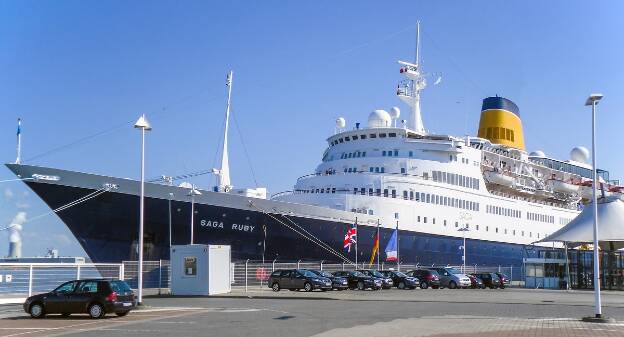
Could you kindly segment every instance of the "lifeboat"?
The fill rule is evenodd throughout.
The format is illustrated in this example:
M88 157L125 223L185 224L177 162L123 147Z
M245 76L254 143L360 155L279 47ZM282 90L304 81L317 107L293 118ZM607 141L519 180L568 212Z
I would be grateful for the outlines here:
M510 188L515 186L515 181L514 177L507 175L503 174L502 172L492 171L485 171L484 173L484 177L488 182L504 186L506 187L510 187Z
M550 183L553 191L561 193L569 194L573 194L579 191L579 186L577 185L560 180L556 180L552 179L554 180L550 180Z

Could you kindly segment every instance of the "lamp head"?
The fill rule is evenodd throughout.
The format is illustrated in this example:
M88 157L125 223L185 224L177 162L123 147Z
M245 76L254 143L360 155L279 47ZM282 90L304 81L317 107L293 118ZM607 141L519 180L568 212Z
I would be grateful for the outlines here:
M594 104L598 104L599 101L603 98L603 94L597 93L592 93L587 99L585 103L586 106L590 106Z
M144 114L142 115L141 115L134 125L134 128L141 129L145 129L143 130L148 131L152 129L150 124Z

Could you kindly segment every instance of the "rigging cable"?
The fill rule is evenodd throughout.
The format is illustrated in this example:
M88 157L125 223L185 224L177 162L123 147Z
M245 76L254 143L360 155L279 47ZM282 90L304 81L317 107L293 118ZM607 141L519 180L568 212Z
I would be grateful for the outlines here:
M238 134L244 151L245 156L251 172L254 182L256 189L258 186L258 184L255 173L246 145L242 136L242 133L238 124L235 113L232 113L232 114L236 128Z
M91 199L96 197L110 190L109 188L101 188L82 197L64 205L52 210L38 215L28 220L26 223L31 222L44 217L51 214L56 213L77 205Z
M250 200L249 205L257 209L264 214L268 216L282 225L290 229L296 233L302 236L306 239L318 245L319 244L308 236L302 233L280 220L264 210L258 207ZM345 262L352 264L354 264L354 262L343 256L330 247L329 249L321 245L319 245L323 249L336 256ZM315 239L320 241L318 238L311 236Z

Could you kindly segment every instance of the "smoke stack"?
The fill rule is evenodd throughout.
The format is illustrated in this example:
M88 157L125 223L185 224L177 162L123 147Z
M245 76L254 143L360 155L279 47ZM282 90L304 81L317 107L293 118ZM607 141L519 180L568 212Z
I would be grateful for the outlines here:
M478 132L478 137L484 138L489 140L494 144L500 144L519 149L524 150L525 148L523 133L522 123L517 105L510 100L505 98L496 96L497 97L488 97L483 100L482 108Z
M26 212L18 212L8 229L9 233L9 247L8 258L21 258L22 254L21 250L22 242L21 236L22 226L26 219Z

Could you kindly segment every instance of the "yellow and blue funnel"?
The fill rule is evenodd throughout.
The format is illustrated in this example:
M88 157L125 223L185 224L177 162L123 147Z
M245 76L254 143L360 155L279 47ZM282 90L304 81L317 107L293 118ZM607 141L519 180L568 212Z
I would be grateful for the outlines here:
M496 96L497 97L488 97L483 100L482 108L479 125L478 137L488 139L494 144L500 144L519 149L525 150L522 123L520 118L519 109L515 103L505 98Z

